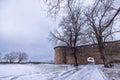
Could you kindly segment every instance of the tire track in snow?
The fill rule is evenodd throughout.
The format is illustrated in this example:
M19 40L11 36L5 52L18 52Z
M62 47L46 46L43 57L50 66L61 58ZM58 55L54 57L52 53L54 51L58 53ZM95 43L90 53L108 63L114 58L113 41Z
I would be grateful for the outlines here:
M0 80L4 80L8 79L12 77L12 75L8 76L6 76L0 77Z
M15 80L21 77L34 75L37 74L41 74L38 72L34 72L36 73L31 73L22 75L18 75L11 78L10 80Z
M57 75L47 80L64 80L71 75L75 74L77 71L81 69L80 67L80 69L76 69L68 70L62 73L60 72L56 74Z
M15 80L22 76L26 76L24 75L17 75L19 76L15 76L9 80Z
M97 65L86 65L85 67L74 74L63 80L105 80L98 70Z

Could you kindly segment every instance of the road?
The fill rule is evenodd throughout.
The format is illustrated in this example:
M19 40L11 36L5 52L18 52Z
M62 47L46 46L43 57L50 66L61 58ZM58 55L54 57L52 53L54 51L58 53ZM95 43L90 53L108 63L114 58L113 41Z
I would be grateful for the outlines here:
M67 74L56 76L57 77L52 80L108 80L104 75L102 72L102 70L101 72L97 65L86 65L85 67L81 69L76 71L77 70L74 70L70 71L65 73Z

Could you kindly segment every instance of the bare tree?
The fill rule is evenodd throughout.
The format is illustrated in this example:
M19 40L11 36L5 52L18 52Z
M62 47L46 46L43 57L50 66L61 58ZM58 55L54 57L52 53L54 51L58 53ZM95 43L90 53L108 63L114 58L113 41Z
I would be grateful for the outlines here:
M98 46L101 56L102 59L105 67L109 66L107 64L105 53L105 49L104 42L108 41L112 36L113 33L119 32L120 31L116 31L112 28L116 27L114 25L115 20L116 22L117 15L119 15L120 10L120 6L116 9L113 8L114 2L116 0L96 0L92 7L88 8L86 12L85 13L86 19L87 17L86 21L87 19L87 24L88 28L86 32L89 32L87 33L90 38L91 36L91 40L93 40L93 42L98 44Z
M103 59L104 66L107 66L106 58L104 48L104 42L105 42L111 39L112 38L112 34L117 33L115 32L119 32L120 31L116 31L112 28L114 28L114 24L118 15L119 15L120 10L120 6L118 6L118 8L113 7L115 6L114 3L117 0L94 0L95 2L91 7L90 5L88 9L85 13L86 18L87 18L86 20L88 28L85 32L87 32L87 37L89 37L89 39L93 42L98 44L98 47L101 54L101 58ZM58 14L59 11L60 13L60 9L61 9L65 10L66 8L70 10L66 11L69 13L68 11L72 11L71 8L71 7L75 7L74 8L76 7L72 5L75 4L81 0L45 0L48 2L49 8L50 8L48 12L51 14L55 14L54 15ZM61 36L59 32L57 30L56 33L59 35L57 36ZM62 39L61 40L66 43L67 42ZM53 36L57 38L55 35ZM76 4L79 6L81 5Z
M59 12L63 10L64 12L65 10L65 9L74 4L78 3L80 0L44 0L46 4L47 4L49 9L48 8L48 12L51 16L55 16L58 15Z
M60 23L60 27L62 31L60 32L57 30L54 31L56 32L50 32L49 39L51 41L55 43L62 42L64 42L68 47L73 48L73 52L75 61L75 64L73 65L78 66L78 64L76 52L76 46L80 45L82 37L83 37L82 30L82 28L84 24L84 19L82 15L82 9L79 7L75 7L69 6L68 11L67 10L68 14L65 18L64 16L62 20Z
M9 62L12 63L17 59L17 55L16 52L10 52L12 53L5 54L4 58L3 59L7 61L5 62Z
M17 56L18 60L18 64L19 63L23 61L27 60L28 55L24 52L17 52L18 58Z

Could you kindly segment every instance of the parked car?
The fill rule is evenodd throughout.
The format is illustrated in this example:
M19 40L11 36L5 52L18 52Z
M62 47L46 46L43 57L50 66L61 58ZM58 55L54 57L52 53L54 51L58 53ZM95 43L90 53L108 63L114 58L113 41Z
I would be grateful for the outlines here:
M95 61L93 57L88 57L87 59L87 63L90 63L95 64Z

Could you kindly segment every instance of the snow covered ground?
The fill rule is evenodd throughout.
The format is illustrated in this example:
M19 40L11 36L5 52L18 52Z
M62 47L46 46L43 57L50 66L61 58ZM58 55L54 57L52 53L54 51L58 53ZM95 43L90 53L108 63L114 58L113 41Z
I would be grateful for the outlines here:
M108 80L120 80L120 63L119 65L117 64L116 64L111 68L101 68L105 75L106 76L110 79Z
M81 65L77 68L79 69L77 71L76 68L70 65L62 65L46 64L0 64L0 80L108 80L103 73L101 69L101 66L95 65Z

